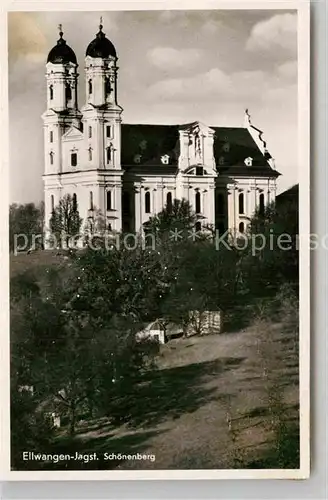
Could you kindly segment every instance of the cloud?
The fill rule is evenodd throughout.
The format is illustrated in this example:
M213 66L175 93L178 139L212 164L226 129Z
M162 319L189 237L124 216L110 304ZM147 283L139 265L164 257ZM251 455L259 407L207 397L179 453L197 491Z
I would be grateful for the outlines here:
M286 79L287 80L291 80L296 81L297 79L298 68L297 61L289 61L287 62L282 64L277 67L277 72L281 77Z
M169 69L186 68L192 66L200 60L202 52L197 49L182 49L178 50L173 48L167 47L156 47L148 51L147 56L151 63L157 67L165 70Z
M10 58L15 61L22 58L31 63L40 63L44 61L47 51L47 41L41 27L37 22L30 14L21 12L10 13L8 17L9 49Z
M149 96L154 99L164 99L181 100L190 101L192 98L203 101L210 100L216 97L221 96L226 99L231 98L235 100L244 100L253 96L260 98L262 93L268 85L269 80L266 74L260 70L252 71L242 71L233 73L229 75L218 68L214 67L206 72L190 77L165 79L157 82L148 89Z
M297 14L286 13L284 14L278 14L268 19L259 22L254 25L251 31L251 33L246 43L246 50L253 52L270 52L277 55L277 50L280 55L284 54L288 57L292 56L296 58L297 50Z

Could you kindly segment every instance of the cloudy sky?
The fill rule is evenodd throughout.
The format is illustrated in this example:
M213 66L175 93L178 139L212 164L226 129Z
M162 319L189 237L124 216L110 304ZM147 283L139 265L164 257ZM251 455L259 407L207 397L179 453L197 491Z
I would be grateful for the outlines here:
M119 101L124 109L123 120L127 123L153 123L174 124L199 120L211 126L243 126L245 108L249 109L253 124L262 129L270 152L275 157L277 168L283 175L278 181L279 192L297 182L297 19L294 11L251 10L183 11L100 12L18 12L9 14L9 96L10 138L10 202L40 201L42 197L43 151L43 133L41 115L46 107L45 64L48 53L58 38L58 24L62 22L65 39L75 52L80 65L79 106L84 104L84 59L86 47L98 30L99 14L103 16L104 31L116 47L119 59Z

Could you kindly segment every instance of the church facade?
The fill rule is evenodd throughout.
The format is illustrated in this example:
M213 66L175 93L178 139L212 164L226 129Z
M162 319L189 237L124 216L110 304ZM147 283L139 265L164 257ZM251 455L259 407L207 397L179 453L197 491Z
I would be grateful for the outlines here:
M107 230L117 232L126 231L137 232L142 230L149 218L172 204L174 199L187 199L197 215L196 230L208 227L217 228L221 233L228 229L242 233L246 231L249 221L257 207L261 209L275 200L278 173L273 160L266 147L262 131L253 126L246 109L243 127L214 127L197 121L180 125L148 125L126 124L122 121L123 110L118 101L118 77L117 56L115 48L105 35L101 24L96 38L87 46L85 61L85 103L79 110L77 92L78 83L77 60L74 52L66 43L60 30L59 40L49 53L46 66L47 108L42 116L44 125L45 162L44 177L45 222L48 229L52 212L65 194L70 194L77 206L84 223L101 213L105 221Z

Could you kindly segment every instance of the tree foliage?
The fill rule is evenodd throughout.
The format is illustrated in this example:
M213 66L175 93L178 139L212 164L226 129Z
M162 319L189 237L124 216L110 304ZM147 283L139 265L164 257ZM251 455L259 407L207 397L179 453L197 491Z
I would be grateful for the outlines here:
M70 194L66 194L60 200L58 205L53 210L50 220L50 231L61 247L64 243L68 247L71 239L79 236L79 232L82 224L82 219L79 214L78 208L78 204Z
M33 203L21 204L14 203L10 205L9 212L9 246L11 251L15 250L15 234L18 245L23 245L24 240L22 239L26 237L26 251L35 244L35 246L42 247L43 237L43 228L44 208L43 203L37 206ZM24 235L19 238L18 235Z

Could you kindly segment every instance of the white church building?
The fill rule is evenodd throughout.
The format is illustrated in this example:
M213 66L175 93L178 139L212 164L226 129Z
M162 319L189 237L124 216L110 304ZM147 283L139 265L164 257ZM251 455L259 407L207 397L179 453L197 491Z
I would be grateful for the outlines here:
M246 109L243 127L215 127L196 121L188 124L162 125L151 125L125 124L122 120L123 109L119 104L117 55L114 45L106 38L101 24L95 39L88 45L84 62L85 70L85 102L79 110L77 93L78 81L78 66L75 52L66 44L61 31L58 42L49 53L46 66L47 108L42 116L44 124L45 164L44 175L45 221L48 228L52 212L63 196L70 193L77 205L80 216L85 222L93 217L96 211L104 216L107 231L140 231L149 218L171 204L174 199L187 199L198 217L197 229L210 225L223 232L227 229L244 233L256 207L263 209L265 205L275 200L278 173L262 137L262 131L253 126Z

